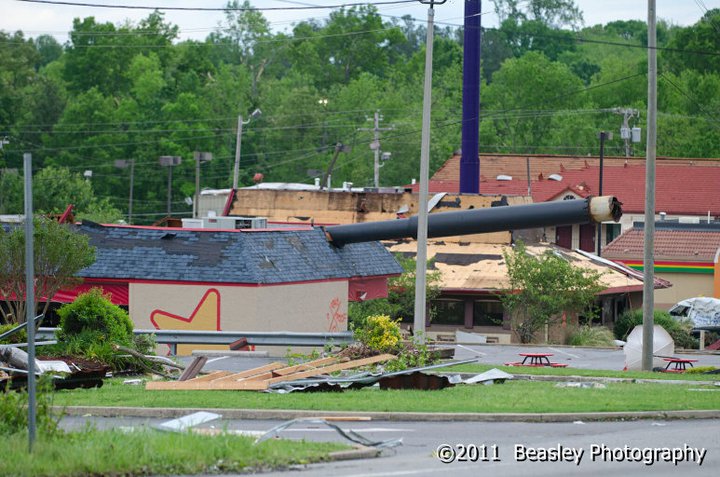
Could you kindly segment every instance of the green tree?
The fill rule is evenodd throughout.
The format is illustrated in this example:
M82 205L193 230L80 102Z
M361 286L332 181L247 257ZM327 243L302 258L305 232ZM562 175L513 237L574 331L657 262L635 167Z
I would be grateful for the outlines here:
M536 52L531 52L519 58L507 60L499 71L495 73L493 83L486 87L483 94L487 118L481 123L481 143L508 146L512 152L537 152L539 147L549 144L548 139L556 126L553 120L554 112L565 110L578 109L585 103L582 82L565 64L550 61L546 56Z
M549 250L539 256L532 255L522 243L518 243L511 252L506 252L504 256L507 264L509 287L501 296L501 300L512 316L513 330L522 343L528 343L535 339L537 332L543 327L556 321L562 313L591 313L596 294L604 288L599 282L600 273L573 266L559 251Z
M63 212L69 205L73 205L78 218L107 223L119 220L122 216L121 212L110 204L107 198L99 198L95 196L90 180L84 178L78 173L73 173L66 168L47 167L38 172L34 179L33 201L36 212L44 214L57 214Z
M60 290L75 286L82 280L75 276L80 270L91 265L95 260L95 248L89 245L88 237L76 232L68 225L60 224L53 220L36 217L34 224L34 250L35 298L34 311L40 301L46 301L40 313L45 313L54 295ZM24 323L26 306L25 299L25 227L18 227L8 230L0 226L0 296L5 297L5 304L0 304L0 312L4 321L8 323Z
M415 286L415 277L416 261L396 253L396 258L403 268L403 273L398 277L388 279L388 297L360 302L350 302L349 307L349 316L352 327L362 327L368 317L378 315L385 315L394 320L411 321L414 314ZM429 267L426 279L426 301L429 305L428 310L430 320L434 315L434 309L431 304L441 294L440 283L441 278L440 272Z

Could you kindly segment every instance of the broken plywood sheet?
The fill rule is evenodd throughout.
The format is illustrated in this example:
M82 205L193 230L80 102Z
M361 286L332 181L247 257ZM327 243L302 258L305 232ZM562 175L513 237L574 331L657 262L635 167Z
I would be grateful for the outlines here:
M312 369L303 369L303 365L288 368L280 363L275 363L239 373L227 374L216 379L206 379L211 375L180 382L179 381L149 382L146 386L146 390L267 390L270 384L316 376L391 360L397 358L393 355L385 354L377 356L345 362L330 364L328 358L303 364L305 368L312 363L328 361L328 365L320 365ZM294 372L279 376L273 373L273 369L285 370L295 368Z

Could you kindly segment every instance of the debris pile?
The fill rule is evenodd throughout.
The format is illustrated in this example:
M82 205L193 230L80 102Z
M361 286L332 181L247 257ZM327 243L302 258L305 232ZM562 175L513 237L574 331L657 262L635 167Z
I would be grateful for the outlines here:
M291 366L278 362L241 372L215 371L202 376L172 381L153 381L146 384L146 390L237 390L258 391L278 393L332 391L342 391L346 389L356 389L378 384L381 389L405 389L434 390L448 388L460 383L467 384L503 382L507 379L512 379L512 375L496 370L492 370L465 380L458 376L445 376L427 372L445 367L475 362L476 359L449 362L391 372L387 372L381 367L369 370L357 369L395 360L396 356L389 354L380 355L352 360L339 355L326 357ZM198 366L191 366L198 372L203 363ZM350 374L339 373L355 370Z
M51 374L55 389L64 389L102 387L104 378L109 370L108 366L79 358L62 357L51 360L35 359L35 375ZM0 346L0 390L26 388L29 361L28 354L23 350L14 346Z

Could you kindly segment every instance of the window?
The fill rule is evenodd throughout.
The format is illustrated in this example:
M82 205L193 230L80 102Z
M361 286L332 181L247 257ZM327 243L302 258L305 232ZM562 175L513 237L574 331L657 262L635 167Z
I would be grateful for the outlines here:
M605 224L606 230L606 244L609 244L613 240L620 235L621 231L621 224Z
M473 311L473 326L502 326L503 322L503 306L500 301L492 300L478 300L474 302Z
M435 302L436 314L433 320L433 324L458 325L464 325L464 301L460 300L444 299L440 299Z

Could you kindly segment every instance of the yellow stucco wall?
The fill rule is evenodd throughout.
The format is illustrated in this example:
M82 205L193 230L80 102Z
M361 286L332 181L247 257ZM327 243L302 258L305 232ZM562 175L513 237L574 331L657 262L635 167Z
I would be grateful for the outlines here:
M284 331L307 332L346 331L347 327L347 305L348 285L347 281L335 281L259 287L130 283L130 315L137 329L221 330L226 331ZM187 354L192 347L178 348L178 354Z
M670 281L674 285L666 289L655 290L655 308L662 309L668 309L677 302L688 298L702 296L709 297L713 296L713 276L708 274L676 273L656 273L657 277Z

